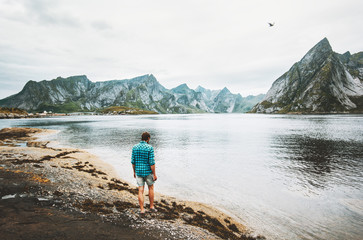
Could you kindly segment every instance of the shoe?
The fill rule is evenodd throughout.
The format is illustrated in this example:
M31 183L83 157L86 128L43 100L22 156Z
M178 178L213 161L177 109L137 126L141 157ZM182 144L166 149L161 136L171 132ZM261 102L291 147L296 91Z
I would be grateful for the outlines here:
M155 213L156 211L157 213L157 209L153 208L150 208L150 211Z

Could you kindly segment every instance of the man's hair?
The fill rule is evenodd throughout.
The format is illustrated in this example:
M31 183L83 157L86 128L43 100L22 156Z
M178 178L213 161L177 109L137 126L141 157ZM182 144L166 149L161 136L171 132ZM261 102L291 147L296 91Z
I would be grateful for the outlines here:
M150 138L150 134L147 132L145 132L142 134L142 138L140 138L144 141L148 140Z

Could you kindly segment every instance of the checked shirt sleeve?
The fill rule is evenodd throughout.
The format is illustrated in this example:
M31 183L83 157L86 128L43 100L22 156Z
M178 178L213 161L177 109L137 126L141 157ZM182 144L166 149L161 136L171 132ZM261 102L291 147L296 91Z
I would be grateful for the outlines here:
M135 165L135 157L134 148L132 151L131 163Z
M154 150L152 146L149 153L149 164L150 166L155 165L154 154Z

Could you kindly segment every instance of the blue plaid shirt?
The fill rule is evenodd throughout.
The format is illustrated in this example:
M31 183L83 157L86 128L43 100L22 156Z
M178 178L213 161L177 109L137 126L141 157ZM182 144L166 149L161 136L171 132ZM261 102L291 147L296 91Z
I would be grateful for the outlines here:
M135 145L132 150L132 156L131 163L136 166L135 167L135 171L137 176L143 177L147 176L152 173L151 166L155 164L154 155L154 151L153 147L146 142L145 141L141 141L140 143Z

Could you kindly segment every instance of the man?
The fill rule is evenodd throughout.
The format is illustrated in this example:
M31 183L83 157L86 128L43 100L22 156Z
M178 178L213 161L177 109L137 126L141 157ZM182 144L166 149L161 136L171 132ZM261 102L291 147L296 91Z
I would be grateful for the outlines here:
M154 183L157 179L155 171L154 149L149 143L150 139L150 135L147 131L142 134L141 142L133 147L132 152L132 158L131 162L133 167L134 175L136 179L138 187L138 197L141 213L141 214L145 214L144 203L144 186L146 181L149 191L150 211L156 212L154 205Z

